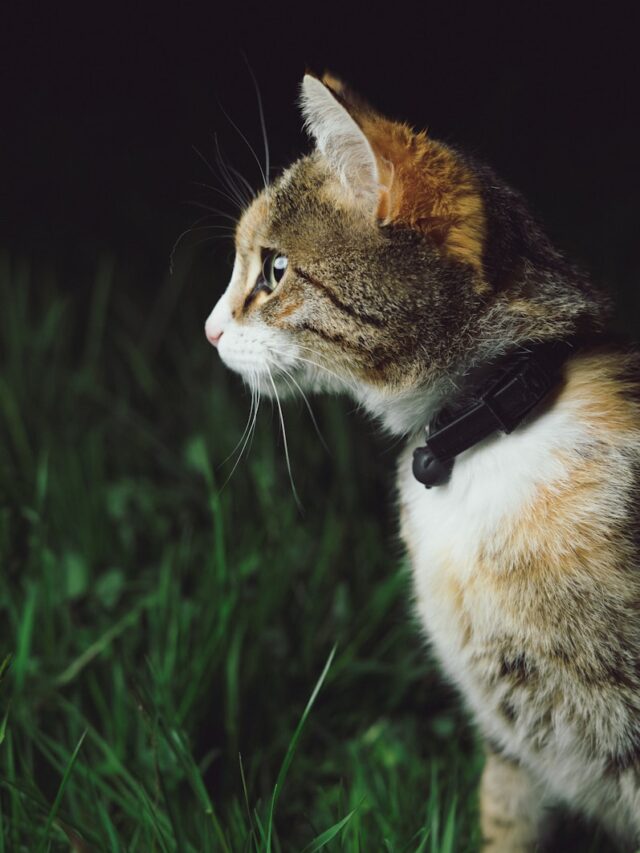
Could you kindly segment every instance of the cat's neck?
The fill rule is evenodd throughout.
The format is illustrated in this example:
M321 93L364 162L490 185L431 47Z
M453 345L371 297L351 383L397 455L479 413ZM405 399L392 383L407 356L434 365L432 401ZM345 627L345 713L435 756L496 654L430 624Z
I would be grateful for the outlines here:
M361 386L355 394L356 400L367 412L378 420L386 431L395 436L413 436L420 433L446 399L444 383L434 386L420 386L416 388L396 390L383 387Z
M413 437L422 432L429 423L446 412L462 412L465 407L474 406L486 390L504 377L506 370L520 368L524 359L542 360L542 369L554 374L559 366L587 343L588 339L577 336L570 336L562 340L544 343L528 341L493 352L461 367L452 370L429 382L420 383L407 389L381 388L361 386L355 394L356 398L366 411L380 421L384 429L394 435ZM519 401L522 394L519 385L516 390ZM529 394L536 393L535 388Z

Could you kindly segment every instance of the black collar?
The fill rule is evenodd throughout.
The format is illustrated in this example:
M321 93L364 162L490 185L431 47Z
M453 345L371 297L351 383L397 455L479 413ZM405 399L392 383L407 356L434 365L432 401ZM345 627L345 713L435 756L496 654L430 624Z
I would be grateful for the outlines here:
M576 349L576 344L568 341L556 342L523 344L484 371L485 380L473 384L460 399L447 405L434 416L426 427L426 445L415 449L413 456L413 475L428 488L446 483L450 478L456 456L498 431L510 434L524 419L561 381L563 364Z

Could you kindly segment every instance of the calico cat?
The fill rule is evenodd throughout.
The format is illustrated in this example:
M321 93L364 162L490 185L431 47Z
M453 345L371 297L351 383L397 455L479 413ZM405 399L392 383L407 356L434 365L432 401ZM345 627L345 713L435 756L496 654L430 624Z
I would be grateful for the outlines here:
M488 753L479 793L484 851L534 850L549 806L559 802L601 821L625 842L640 844L640 589L638 491L640 470L639 363L633 351L606 342L607 303L586 278L557 251L531 216L521 197L499 180L491 170L422 133L380 115L335 78L306 76L302 84L301 111L316 148L295 162L248 207L237 225L235 262L230 283L206 322L206 334L225 364L265 395L286 394L292 376L303 390L348 392L390 432L407 439L397 470L402 535L411 559L417 612L446 674L458 687L484 739Z

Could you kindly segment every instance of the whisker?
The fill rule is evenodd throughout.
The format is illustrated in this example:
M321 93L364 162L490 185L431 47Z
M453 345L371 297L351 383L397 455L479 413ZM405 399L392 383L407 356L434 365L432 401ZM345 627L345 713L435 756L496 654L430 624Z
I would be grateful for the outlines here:
M212 242L218 240L230 241L232 239L231 235L224 234L222 235L211 235L201 240L196 241L191 244L191 249L195 250L198 247Z
M194 223L189 229L186 229L187 233L191 231L211 230L222 231L224 232L226 236L233 237L234 232L229 226L225 225L218 225L214 224L208 225L199 225Z
M268 185L267 177L266 176L261 163L253 147L250 143L245 135L240 129L221 104L219 104L222 111L225 116L244 142L252 155L258 167L263 180L264 187L267 189Z
M215 177L222 177L222 179L232 195L212 186L211 189L223 196L242 211L247 202L239 192L228 175L225 171L224 163L220 162L221 153L218 145L218 165L220 169L220 174L217 174L212 165L196 147L192 146L193 150Z
M312 347L296 342L297 347L304 350L321 359L325 357L324 355ZM358 376L349 368L344 368L349 375L350 380L357 386L360 380ZM333 374L342 382L349 382L346 378L337 374ZM323 365L315 365L319 367ZM327 370L326 366L324 369Z
M218 173L204 155L193 145L193 149L214 177L221 179L228 191L228 193L211 186L211 189L223 196L241 211L247 206L248 201L234 182L232 177L225 164L217 137L214 133L214 138L216 146L216 160L218 167Z
M234 167L229 163L227 163L226 166L229 171L239 180L246 189L249 195L249 199L254 199L256 194L254 189L246 178Z
M238 207L242 210L243 206L237 199L226 192L214 186L207 187L212 191L220 195L232 204ZM224 214L216 208L212 207L201 202L193 201L189 203L194 205L221 215L226 215L228 214ZM237 221L235 217L228 215L232 220Z
M182 231L177 237L173 244L169 254L169 271L170 275L173 275L174 269L174 259L178 248L186 236L196 230L196 223L201 221L207 217L201 217L195 224Z
M222 467L227 461L233 457L243 441L249 429L252 419L256 396L255 388L251 384L251 400L249 413L245 427L240 438L235 446L225 459L220 462L218 467Z
M250 378L252 393L252 401L248 420L243 435L245 438L235 463L231 471L225 481L220 491L224 489L231 479L237 468L243 456L255 428L260 401L260 395L258 389ZM231 455L236 452L234 450Z
M259 386L256 385L257 404L254 413L253 422L251 426L248 448L247 449L247 456L252 448L253 440L255 435L257 422L258 409L261 401L261 396Z
M282 366L272 362L277 369L283 373L286 381L288 381L287 378L293 383L298 390L304 402L316 432L321 443L327 452L330 453L329 448L322 434L313 411L310 403L304 391L291 372L287 370Z
M205 205L200 202L192 201L190 203L207 209L221 217L229 220L235 224L237 224L237 216L234 216L220 209ZM220 192L217 188L209 184L197 181L192 181L191 184L216 192Z
M342 383L349 385L349 380L339 375L323 365L310 359L308 359L298 355L293 355L295 360L311 365L319 369L324 371ZM278 354L284 356L290 354L277 349L272 346L271 349ZM297 347L302 345L296 344ZM314 352L316 351L312 350L310 351Z
M214 141L216 149L216 159L222 175L228 188L240 201L241 210L250 203L254 190L250 190L249 194L245 196L245 191L235 183L231 169L227 164L223 155L219 140L218 135L214 133Z
M270 155L266 125L262 100L257 80L246 54L242 50L242 55L250 74L256 95L258 106L261 127L264 147L265 165L265 171L267 182L269 181L270 169Z
M273 389L278 410L283 437L285 457L286 461L287 469L292 490L298 508L302 511L303 508L298 495L293 478L290 461L283 413L274 379L270 368L268 362L265 362L269 376L270 381Z
M191 225L191 227L196 226L205 221L213 219L212 213L206 213L196 219ZM219 226L226 228L231 232L235 231L235 228L231 228L233 227L225 224L224 226ZM215 213L220 214L219 210L212 208L207 208ZM197 202L193 201L189 203L195 206L201 206ZM235 223L237 221L236 218L229 216L228 218Z

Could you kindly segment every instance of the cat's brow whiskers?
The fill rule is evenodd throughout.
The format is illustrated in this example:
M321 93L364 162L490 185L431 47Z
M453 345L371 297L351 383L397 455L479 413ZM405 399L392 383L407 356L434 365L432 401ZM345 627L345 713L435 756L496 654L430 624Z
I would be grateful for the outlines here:
M206 166L214 177L218 179L221 178L231 193L231 195L217 188L213 187L211 189L223 196L242 211L244 203L236 188L231 183L230 187L228 179L224 173L223 166L218 162L220 173L217 173L213 166L195 146L192 146L193 150Z
M195 201L191 201L190 204L207 210L223 218L230 220L234 225L234 230L238 220L237 216L234 216L218 208L203 204L202 202ZM193 181L192 184L216 192L220 192L217 188L209 184L201 182Z
M194 247L212 239L233 239L234 235L232 231L227 226L209 225L200 225L196 224L207 218L206 216L197 220L193 225L181 232L175 241L171 249L169 257L169 272L172 274L174 270L174 263L175 255L182 242L188 235L197 231L208 230L224 230L226 233L218 235L212 235L208 240L198 241Z
M218 209L209 207L192 200L191 204L205 209L212 212L208 212L199 217L189 226L193 228L193 227L213 219L213 214L217 214L219 217L223 215ZM235 233L235 227L225 224L219 224L214 222L211 224L215 224L218 227L224 227L231 233ZM235 224L237 222L236 218L229 216L229 220Z
M249 182L242 178L242 184L238 185L233 175L239 175L236 169L227 162L224 157L217 134L214 134L214 141L216 149L216 158L222 177L230 191L231 191L241 199L241 208L248 206L251 202L255 194Z
M228 226L224 225L200 225L194 224L188 228L183 231L181 237L189 233L197 231L210 230L221 231L225 232L223 236L232 237L234 232Z
M277 390L269 364L265 362L271 384L272 385L279 414L279 418L283 436L284 450L288 474L294 498L299 509L303 512L303 508L296 489L292 473L288 449L288 445L282 408Z
M240 181L242 185L246 190L248 194L248 200L250 201L254 198L256 194L254 189L243 175L233 166L229 163L226 163L225 165L228 171L232 174Z
M232 240L231 235L225 234L221 235L220 234L216 235L211 235L200 240L194 241L191 245L191 249L195 249L201 246L212 242L218 240L223 240L228 241Z
M227 192L215 187L210 187L210 189L223 196L241 211L245 208L250 201L234 182L224 163L220 149L216 139L217 150L216 156L219 172L216 171L211 164L197 148L193 146L194 151L207 167L211 173L216 178L221 179L228 191Z
M244 142L254 159L259 169L265 189L268 189L268 181L259 159L253 147L245 135L234 121L229 115L221 104L220 106L221 110L229 122L239 135Z
M270 172L270 155L266 125L262 100L257 80L247 57L244 53L242 54L250 74L256 95L258 106L261 127L264 147L265 163L264 173L268 185Z
M241 200L241 208L245 207L250 203L253 196L253 190L245 180L245 184L249 187L248 193L242 184L237 184L233 174L236 170L225 160L219 140L218 135L214 132L214 141L216 149L216 160L222 177L226 185L230 191Z

